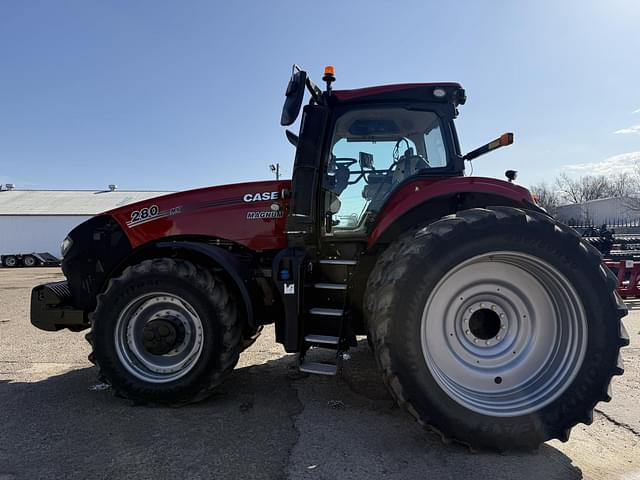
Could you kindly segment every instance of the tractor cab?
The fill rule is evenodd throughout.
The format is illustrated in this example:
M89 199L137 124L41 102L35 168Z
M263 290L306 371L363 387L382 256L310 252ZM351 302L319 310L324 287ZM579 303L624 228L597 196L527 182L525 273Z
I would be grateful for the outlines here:
M465 90L457 83L429 83L390 85L352 90L332 90L332 84L335 79L333 67L327 67L323 79L328 87L322 92L300 68L294 65L292 76L287 89L281 120L283 127L293 124L299 115L305 90L310 93L310 100L303 110L299 136L287 131L288 138L297 147L291 192L292 198L287 232L291 244L299 246L317 242L322 237L367 237L378 219L378 214L393 194L409 182L419 177L452 177L464 175L464 162L454 124L458 106L466 102Z

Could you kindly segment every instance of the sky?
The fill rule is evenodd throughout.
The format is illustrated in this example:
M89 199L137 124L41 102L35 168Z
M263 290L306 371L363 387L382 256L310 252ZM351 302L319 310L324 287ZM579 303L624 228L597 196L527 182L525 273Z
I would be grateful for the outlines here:
M515 144L474 160L473 174L502 178L506 169L519 170L518 181L524 185L553 180L561 171L574 176L630 170L640 157L640 2L635 0L581 1L355 1L212 1L92 0L22 1L0 0L0 183L13 182L18 188L95 189L114 183L124 190L181 190L203 186L273 178L268 166L279 161L284 177L290 177L294 152L278 122L292 63L300 64L320 84L324 65L335 65L338 89L407 82L458 81L466 88L468 101L460 110L457 126L463 150L467 152L507 131L515 132Z

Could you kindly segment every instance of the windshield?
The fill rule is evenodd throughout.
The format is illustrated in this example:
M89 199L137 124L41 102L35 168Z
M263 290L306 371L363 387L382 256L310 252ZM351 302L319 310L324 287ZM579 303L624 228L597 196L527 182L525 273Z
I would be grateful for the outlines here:
M327 193L327 208L333 215L333 231L351 231L363 227L366 218L379 210L396 186L408 178L430 169L447 167L447 158L439 116L432 112L409 110L398 108L381 108L350 111L341 116L336 122L325 182Z

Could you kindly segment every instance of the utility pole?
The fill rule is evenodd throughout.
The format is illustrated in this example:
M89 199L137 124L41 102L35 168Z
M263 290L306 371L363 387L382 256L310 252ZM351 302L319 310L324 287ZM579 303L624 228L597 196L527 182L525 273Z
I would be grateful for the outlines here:
M271 171L275 174L276 178L276 180L279 180L280 176L280 167L279 163L275 163L277 164L271 164L270 167Z

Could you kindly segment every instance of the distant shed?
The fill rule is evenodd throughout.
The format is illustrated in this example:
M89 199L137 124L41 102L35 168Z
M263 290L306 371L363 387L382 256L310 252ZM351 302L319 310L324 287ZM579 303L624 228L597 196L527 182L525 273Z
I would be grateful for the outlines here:
M24 190L1 186L0 192L0 255L18 253L47 252L59 257L60 244L70 230L82 222L99 213L135 202L171 193L163 191L132 191L118 190L113 187L104 191L88 190Z

